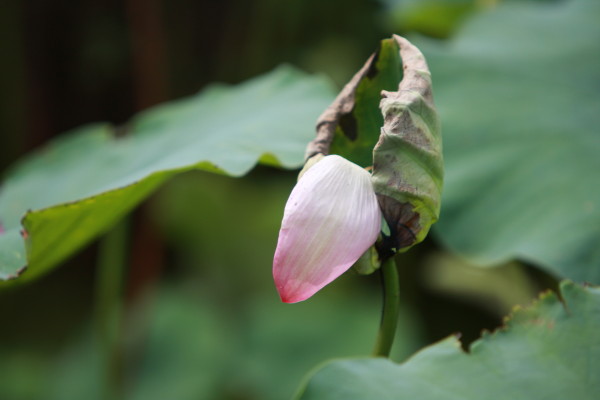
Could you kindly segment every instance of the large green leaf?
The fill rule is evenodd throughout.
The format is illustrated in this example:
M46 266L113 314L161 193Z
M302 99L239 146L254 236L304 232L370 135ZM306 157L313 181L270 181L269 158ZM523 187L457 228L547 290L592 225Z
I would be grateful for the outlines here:
M443 125L446 174L441 216L435 230L447 246L482 265L490 265L517 258L539 265L553 274L579 281L600 282L600 22L600 3L596 0L571 0L545 3L507 3L472 19L455 39L444 45L419 45L430 63L436 99Z
M258 161L271 165L293 168L300 166L306 144L313 136L315 121L319 113L333 98L331 87L325 79L308 76L289 67L282 67L271 73L235 87L213 86L193 97L159 106L135 117L127 127L128 134L115 139L114 128L104 123L80 128L60 138L25 160L10 171L0 191L0 220L5 232L0 234L0 280L15 278L28 263L26 278L32 278L45 272L107 229L148 195L162 182L177 173L192 169L200 169L237 176L245 175ZM27 252L19 233L24 227Z
M570 282L562 282L561 290L565 305L553 294L545 294L532 308L517 310L507 322L507 327L491 334L487 333L470 347L470 353L465 353L454 336L419 352L406 362L399 365L381 358L335 361L327 364L315 372L298 396L302 399L337 400L390 399L450 399L471 400L488 399L503 400L556 399L589 400L597 398L600 388L600 288L582 287Z

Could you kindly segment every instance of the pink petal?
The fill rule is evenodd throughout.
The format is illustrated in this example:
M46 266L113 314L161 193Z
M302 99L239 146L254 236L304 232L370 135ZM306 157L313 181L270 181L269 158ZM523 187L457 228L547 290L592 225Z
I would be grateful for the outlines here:
M273 265L273 275L277 289L283 302L292 303L305 300L350 268L357 260L376 240L381 228L381 214L371 182L370 174L359 166L339 156L331 155L325 157L304 173L293 190L286 204Z

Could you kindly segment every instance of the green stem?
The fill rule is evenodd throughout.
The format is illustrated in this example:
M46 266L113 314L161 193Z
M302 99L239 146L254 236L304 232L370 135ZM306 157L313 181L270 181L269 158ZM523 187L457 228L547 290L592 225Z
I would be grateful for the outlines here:
M122 392L122 359L120 338L121 322L121 305L123 289L124 272L127 254L127 235L128 231L126 222L120 222L100 240L95 291L96 324L98 343L98 348L100 352L101 371L104 383L104 396L106 400L120 399Z
M397 269L393 256L385 261L381 267L382 271L383 287L384 291L382 315L379 332L373 353L375 357L389 357L395 336L397 326L400 302L399 282Z

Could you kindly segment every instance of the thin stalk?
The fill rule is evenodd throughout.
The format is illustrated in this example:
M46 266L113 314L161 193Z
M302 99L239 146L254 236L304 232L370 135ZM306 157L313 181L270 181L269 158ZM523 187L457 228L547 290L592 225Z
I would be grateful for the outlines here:
M122 395L122 356L120 338L124 272L127 255L127 223L123 221L117 225L100 240L95 293L96 323L98 346L100 353L100 366L104 384L104 399L109 400L119 399Z
M394 341L397 326L400 302L399 279L394 257L390 257L383 264L381 268L382 272L383 288L383 304L381 321L376 343L374 348L373 355L377 357L389 357L390 352Z

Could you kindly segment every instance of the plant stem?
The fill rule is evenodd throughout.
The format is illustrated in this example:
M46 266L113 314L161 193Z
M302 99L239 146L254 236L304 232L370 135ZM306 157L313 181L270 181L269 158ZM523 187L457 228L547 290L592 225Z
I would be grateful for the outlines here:
M383 304L381 321L377 339L373 353L377 357L389 357L395 336L397 326L400 302L399 283L398 274L395 262L393 256L382 263L383 297Z
M123 293L124 270L127 256L127 222L121 221L100 240L95 292L96 322L98 346L100 354L100 366L104 384L104 398L108 400L121 398L122 392L122 359L120 338L121 322L121 304Z

